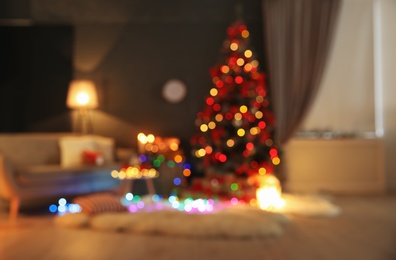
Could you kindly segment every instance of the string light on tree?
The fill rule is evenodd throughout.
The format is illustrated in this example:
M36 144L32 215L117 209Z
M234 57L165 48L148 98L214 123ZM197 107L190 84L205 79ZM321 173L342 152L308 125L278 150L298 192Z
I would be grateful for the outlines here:
M227 28L227 36L223 44L221 61L214 67L210 71L213 85L205 99L205 108L197 114L196 125L198 133L191 138L192 152L197 170L207 175L213 173L222 175L233 174L240 177L261 176L275 173L275 167L279 165L281 161L277 147L273 142L275 118L271 109L265 74L259 70L259 64L249 43L250 32L242 20L238 20Z

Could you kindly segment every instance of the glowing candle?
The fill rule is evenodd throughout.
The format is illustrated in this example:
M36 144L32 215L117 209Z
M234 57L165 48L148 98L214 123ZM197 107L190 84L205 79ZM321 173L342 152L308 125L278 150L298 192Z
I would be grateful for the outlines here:
M279 180L275 176L267 174L263 176L259 176L259 187L256 191L256 197L259 207L264 210L273 210L282 208L285 204L283 199L281 197L281 188Z

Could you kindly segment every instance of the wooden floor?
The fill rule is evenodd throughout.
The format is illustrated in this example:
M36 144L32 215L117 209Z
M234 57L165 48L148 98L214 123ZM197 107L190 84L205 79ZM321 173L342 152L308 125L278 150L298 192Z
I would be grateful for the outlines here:
M52 221L53 215L23 215L14 226L7 221L5 213L0 216L0 260L6 260L45 259L52 260L66 259L70 260L130 259L186 259L190 260L199 259L262 259L323 260L327 259L336 260L396 260L396 195L374 196L360 197L353 196L334 197L334 203L341 207L342 211L340 216L332 218L312 218L297 216L292 216L292 220L281 237L264 239L246 240L203 239L181 238L158 236L147 236L117 233L108 233L85 229L64 229L55 227Z

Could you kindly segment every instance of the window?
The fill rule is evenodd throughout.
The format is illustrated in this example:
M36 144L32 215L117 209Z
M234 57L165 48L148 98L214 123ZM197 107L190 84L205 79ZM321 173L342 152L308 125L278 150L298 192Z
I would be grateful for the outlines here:
M309 113L307 115L301 129L302 132L321 133L325 132L347 136L352 135L375 136L376 128L376 110L378 113L378 108L376 108L375 75L375 59L374 51L375 41L373 41L373 2L370 0L361 1L351 0L344 0L342 4L339 16L339 22L336 29L332 48L329 54L329 59L322 78L321 86Z

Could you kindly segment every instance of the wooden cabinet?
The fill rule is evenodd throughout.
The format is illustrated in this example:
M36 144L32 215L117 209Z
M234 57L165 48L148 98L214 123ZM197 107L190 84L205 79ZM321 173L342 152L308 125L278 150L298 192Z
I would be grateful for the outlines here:
M296 138L289 141L284 147L283 163L286 163L287 171L287 180L285 184L284 190L292 192L319 192L344 193L348 194L355 193L381 193L385 191L384 155L383 139L361 139L357 138L343 139L304 139Z

